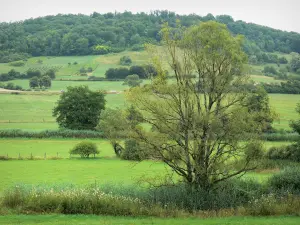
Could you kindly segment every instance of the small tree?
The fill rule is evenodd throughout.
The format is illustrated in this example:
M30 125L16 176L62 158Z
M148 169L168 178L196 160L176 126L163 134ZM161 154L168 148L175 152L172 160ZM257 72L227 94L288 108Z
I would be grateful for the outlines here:
M128 75L125 79L125 80L123 84L124 85L128 85L130 87L135 87L139 86L142 82L142 80L140 80L138 75Z
M62 93L59 100L58 100L57 104L53 110L53 115L58 123L60 127L64 128L82 130L91 130L95 129L100 119L100 115L101 111L105 108L105 104L104 93L95 91L91 91L87 86L79 86L75 87L68 87L66 92Z
M267 93L263 87L259 86L260 87L257 87L255 91L247 98L246 99L245 103L248 109L248 111L254 118L258 125L257 128L258 131L269 132L273 131L272 124L272 123L276 117L275 113L272 110L269 103L269 98Z
M50 77L52 80L55 79L56 75L55 74L55 70L53 69L49 69L45 74L45 75Z
M127 66L131 65L132 63L132 61L130 57L128 56L122 56L120 59L120 65Z
M38 77L36 76L33 77L29 80L29 84L30 88L35 88L39 87L40 84L38 83L40 82Z
M300 119L299 117L299 120L293 120L290 125L291 128L300 135ZM299 115L300 116L300 103L298 103L296 109L296 111ZM300 147L300 137L299 135L299 138L298 143Z
M48 76L43 76L39 81L40 88L41 87L50 88L51 86L51 78Z
M78 154L83 158L90 158L88 157L92 154L98 154L100 153L95 143L83 141L83 142L78 143L74 148L70 150L70 154Z

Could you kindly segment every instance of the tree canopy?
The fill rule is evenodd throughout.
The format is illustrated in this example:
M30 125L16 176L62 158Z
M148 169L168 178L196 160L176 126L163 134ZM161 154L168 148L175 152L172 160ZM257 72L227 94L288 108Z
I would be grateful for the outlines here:
M0 51L0 62L7 62L21 60L30 56L45 56L73 55L104 54L112 52L119 52L127 49L138 50L143 49L143 43L158 43L162 38L160 31L161 26L164 22L168 22L171 27L175 27L178 19L184 27L189 27L196 24L210 20L218 21L227 25L229 29L234 35L241 34L245 36L244 50L250 55L260 57L260 52L272 52L277 51L286 53L295 52L300 53L300 34L293 32L286 32L254 24L241 21L234 21L231 17L226 15L214 16L210 14L204 16L200 16L195 14L185 15L179 15L169 11L153 11L150 13L142 13L133 14L132 12L116 13L108 13L102 14L95 12L90 15L71 15L73 14L64 15L48 16L16 22L8 23L4 22L0 24L0 38L1 42Z
M69 129L82 130L91 130L95 129L99 122L100 118L100 114L103 109L105 109L105 104L104 93L96 91L92 91L86 86L78 86L76 87L68 87L66 92L62 93L53 111L53 116L56 117L56 120L60 127Z
M148 130L137 124L135 126L131 125L131 138L147 146L151 157L160 159L165 163L187 183L191 186L196 188L200 187L207 189L220 182L252 169L249 165L251 158L247 154L250 140L256 140L256 131L257 121L248 111L248 107L243 104L248 94L246 86L248 78L243 72L247 58L242 49L243 38L239 36L234 37L226 27L226 26L216 22L210 21L189 28L165 26L162 31L162 44L164 48L166 57L175 76L175 82L168 82L162 63L158 59L160 55L154 55L158 73L157 77L153 79L152 83L144 87L136 87L131 89L126 98L143 114L143 122L151 125L152 129ZM242 161L243 167L237 170L233 169L237 159Z

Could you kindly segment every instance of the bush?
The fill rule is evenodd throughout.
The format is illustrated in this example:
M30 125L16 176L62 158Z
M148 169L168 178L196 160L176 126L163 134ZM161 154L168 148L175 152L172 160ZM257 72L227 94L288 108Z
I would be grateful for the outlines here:
M125 141L125 147L122 151L121 155L120 156L122 159L129 160L141 161L144 158L142 152L140 144L135 140L131 139L129 139Z
M162 208L154 205L145 204L137 198L126 197L120 196L116 196L110 193L105 193L98 188L81 188L81 189L70 186L71 187L36 187L30 188L26 186L17 186L12 188L11 188L4 193L3 204L6 207L14 209L18 209L22 212L52 213L73 214L94 214L98 215L127 216L172 216L174 212L168 212Z
M97 148L96 144L91 142L84 141L79 143L74 147L74 148L70 150L70 154L78 154L83 158L89 158L89 155L94 154L99 154L99 150Z
M183 184L179 184L170 186L163 186L158 188L154 188L150 189L149 193L145 197L148 202L152 202L154 204L159 204L174 207L178 209L182 209L191 211L200 210L213 210L229 208L241 206L245 204L253 198L260 197L264 191L262 185L256 182L249 180L248 181L242 180L228 180L228 181L221 183L214 188L208 191L204 190L200 188L194 189Z
M290 167L286 168L277 174L273 175L269 180L269 184L271 188L278 191L279 190L284 190L285 192L290 191L293 193L295 193L299 194L300 192L300 168L298 167Z
M271 193L271 194L262 195L260 198L256 198L252 199L246 207L244 212L243 215L260 216L283 215L300 215L300 200L299 196L287 195L288 196L279 197Z
M70 130L66 129L60 130L54 130L34 131L27 131L19 129L2 129L4 130L0 130L0 137L3 138L103 138L104 136L102 132L86 130Z
M25 65L25 62L21 61L15 61L17 62L12 62L8 65L16 67L21 67Z
M262 158L264 154L264 150L263 143L261 142L248 142L245 151L245 155L246 159L252 160L250 159L252 159L256 160Z
M297 141L299 139L299 135L296 133L265 133L261 135L261 139L267 141L286 141L290 142Z
M290 161L300 162L300 148L299 144L291 144L293 145L275 147L271 147L268 151L266 155L268 159L277 160L292 160Z
M127 66L131 65L132 63L132 61L130 57L128 56L122 56L120 59L120 63L119 61L120 65Z

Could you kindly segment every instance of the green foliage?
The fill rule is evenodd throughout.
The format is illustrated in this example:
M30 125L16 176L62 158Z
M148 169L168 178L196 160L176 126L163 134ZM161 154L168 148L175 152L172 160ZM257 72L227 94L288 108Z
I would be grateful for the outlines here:
M299 196L290 195L284 196L276 196L276 194L272 193L268 194L265 194L258 198L251 199L248 204L245 208L245 213L243 214L254 216L268 216L289 215L299 215L300 213L299 208L300 210L300 201Z
M20 90L20 91L24 90L20 85L16 85L12 83L5 83L7 84L0 83L0 88L11 90Z
M252 141L248 142L245 148L245 157L248 159L252 159L256 160L262 158L264 154L264 147L262 142L255 141L251 142Z
M102 55L107 54L111 52L111 48L109 46L97 45L93 47L93 54L97 54Z
M78 154L83 158L90 158L88 157L92 154L98 154L100 153L98 149L97 148L96 144L91 142L84 141L79 143L74 147L74 148L70 150L70 154Z
M272 66L265 66L263 72L265 75L272 75L270 76L274 75L277 75L278 73L278 71Z
M100 14L96 12L90 15L63 15L49 16L26 20L21 22L5 23L0 23L0 30L7 35L3 36L0 54L0 62L8 62L26 59L30 55L34 56L47 55L55 56L62 55L74 55L105 54L130 48L136 51L143 49L143 43L156 43L161 40L161 36L159 32L162 24L166 22L174 27L179 19L184 27L189 27L206 21L213 20L218 21L227 25L233 35L241 34L246 37L248 43L244 45L245 51L250 55L255 55L259 57L259 52L273 52L275 51L287 53L293 52L300 52L299 44L300 40L300 35L296 33L292 33L277 30L267 27L241 21L235 21L229 16L223 15L215 17L210 14L204 16L194 15L178 15L173 12L156 10L150 13L138 13L134 14L130 12L118 13L110 13Z
M11 62L9 65L16 67L21 67L25 65L25 62L23 61L14 61L16 62Z
M29 131L18 129L3 129L1 130L0 131L0 136L4 138L43 138L41 139L48 138L103 138L104 136L102 132L93 131L89 130L69 130L65 129L59 130L53 130L33 131Z
M246 104L248 108L248 112L251 113L258 125L258 130L261 131L265 132L269 132L273 130L272 125L272 123L275 118L275 113L271 110L268 95L264 88L260 86L258 86L253 92L246 100Z
M68 87L66 92L62 93L59 100L58 100L57 104L53 110L53 116L56 117L56 120L60 127L69 129L84 130L91 130L95 129L99 122L101 110L105 109L105 101L103 92L96 92L92 91L86 86L78 86L76 87Z
M286 82L281 82L280 84L270 83L271 84L265 83L261 84L268 93L276 93L293 94L300 94L300 81L296 80L289 80Z
M287 167L282 171L277 174L273 175L269 180L269 185L274 189L280 191L291 192L299 194L300 192L300 168L298 167Z
M34 69L29 69L29 71L28 69L26 73L27 77L28 78L37 77L41 77L42 74L40 70Z
M45 75L44 77L43 75L39 81L39 84L42 89L42 87L45 88L50 88L51 86L51 78L49 76Z
M140 85L142 82L143 81L139 79L139 76L134 74L135 75L129 75L126 77L124 82L123 85L128 85L130 87L135 87L140 86Z
M3 206L14 209L18 208L24 211L28 211L40 213L81 214L88 214L120 216L132 215L139 216L157 216L161 214L172 215L172 213L167 211L164 213L164 209L160 207L152 205L147 205L140 201L139 199L114 195L110 193L104 193L98 188L76 188L72 187L52 188L41 188L37 187L31 188L24 186L17 186L5 192L3 200Z
M52 80L55 79L56 75L55 74L55 70L53 69L49 69L49 71L48 69L44 75L49 76Z
M300 162L300 147L297 142L296 144L289 145L287 146L271 147L266 154L267 158L274 160L288 160L298 162Z
M292 120L290 126L292 129L300 135L300 122L300 118L297 120ZM300 117L300 103L298 103L295 111L296 111L299 117ZM300 147L300 137L299 135L298 137L299 145L299 149Z
M294 53L292 55L291 63L290 61L290 66L292 70L292 71L297 72L300 68L300 54Z
M35 88L40 87L40 81L39 77L35 76L31 78L30 77L29 84L30 88Z
M131 65L132 63L132 61L130 57L128 56L122 56L120 59L120 63L119 61L120 65L127 66Z
M124 67L119 67L121 68L112 68L108 69L105 73L105 77L108 79L125 79L130 73L128 68Z
M125 160L129 160L140 161L144 159L145 159L141 144L136 141L137 140L132 139L129 139L125 140L125 146L120 155L121 158Z

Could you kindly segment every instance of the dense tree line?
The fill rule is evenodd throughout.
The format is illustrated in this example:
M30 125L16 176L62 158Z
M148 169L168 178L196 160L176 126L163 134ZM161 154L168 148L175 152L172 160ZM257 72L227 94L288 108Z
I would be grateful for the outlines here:
M137 75L140 77L138 78L145 79L152 77L150 76L155 76L157 75L157 71L155 67L149 64L150 65L144 65L140 66L140 65L131 66L130 68L124 67L114 68L110 68L106 71L105 75L106 79L124 79L129 75Z
M119 52L127 49L140 50L144 43L158 43L161 39L160 29L162 24L166 21L172 27L176 26L176 21L179 19L182 25L188 27L203 21L214 20L226 24L233 34L242 34L247 38L243 49L251 56L258 56L263 52L272 52L277 51L286 53L295 52L300 52L300 34L292 32L286 32L254 24L241 21L234 21L231 16L223 15L214 17L211 13L202 17L196 14L184 15L178 15L173 12L165 11L154 11L148 14L144 13L134 14L130 12L118 13L108 13L102 14L94 12L92 15L61 15L41 17L18 22L8 23L0 23L0 62L7 62L21 60L31 55L34 56L46 55L50 56L71 55L104 54L111 52Z
M52 69L50 69L44 73L43 73L39 70L34 69L30 69L23 73L18 72L13 69L11 69L8 73L4 73L0 74L0 81L8 81L16 79L29 79L35 77L42 78L40 77L47 76L52 79L55 79L55 71Z
M270 83L272 84L264 83L261 84L268 93L275 93L292 94L300 94L300 81L296 80L290 80L286 82L281 82L280 84Z

